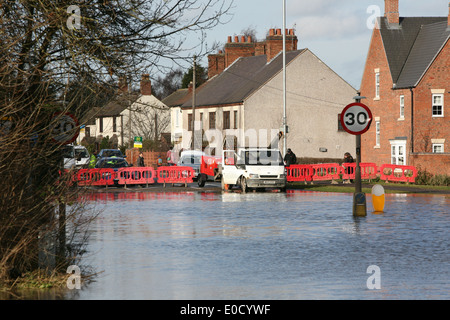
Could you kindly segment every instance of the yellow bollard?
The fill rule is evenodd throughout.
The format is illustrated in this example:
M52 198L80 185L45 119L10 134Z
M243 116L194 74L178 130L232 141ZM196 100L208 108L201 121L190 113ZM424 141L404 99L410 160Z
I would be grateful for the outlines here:
M383 186L382 186L378 184L372 187L372 201L373 207L375 212L383 212L385 204L385 194Z

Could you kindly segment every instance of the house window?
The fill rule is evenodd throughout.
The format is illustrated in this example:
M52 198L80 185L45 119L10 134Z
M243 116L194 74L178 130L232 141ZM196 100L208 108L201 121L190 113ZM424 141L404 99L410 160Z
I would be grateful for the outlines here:
M391 143L391 164L398 165L406 165L406 154L405 156L406 148L406 140L392 140Z
M341 118L341 114L338 114L338 131L345 131L341 123L340 118Z
M400 98L400 119L404 119L404 101L405 103L404 95L401 95Z
M216 113L214 112L210 112L209 115L209 128L211 129L215 129L216 127Z
M380 121L376 121L376 146L380 147Z
M193 129L192 130L192 125L193 115L192 114L188 114L188 131L192 131Z
M90 127L87 127L86 125L85 130L85 135L86 137L90 137Z
M102 133L103 133L103 119L101 116L99 119L99 132Z
M116 119L117 119L114 115L113 118L113 132L117 132L117 123Z
M433 94L432 97L432 117L443 117L443 109L444 95L442 94Z
M238 127L238 111L234 111L234 129L237 129Z
M223 127L224 131L226 129L230 129L230 121L231 123L230 115L230 111L224 111L223 114Z
M432 144L432 152L435 153L444 153L444 144Z
M378 98L380 97L380 74L381 73L377 72L375 74L375 97Z
M200 130L203 130L203 113L200 113Z

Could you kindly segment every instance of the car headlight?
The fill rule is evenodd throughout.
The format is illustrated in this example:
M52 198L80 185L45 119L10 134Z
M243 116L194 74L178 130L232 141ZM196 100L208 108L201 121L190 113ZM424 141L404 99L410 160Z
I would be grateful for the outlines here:
M285 177L286 179L286 174L280 174L280 176L279 177L284 179Z
M249 178L251 178L255 179L259 178L258 174L249 174Z

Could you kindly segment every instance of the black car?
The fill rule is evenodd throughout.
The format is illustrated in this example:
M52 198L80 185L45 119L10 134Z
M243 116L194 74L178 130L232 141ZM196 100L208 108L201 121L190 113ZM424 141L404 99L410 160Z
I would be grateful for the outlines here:
M124 158L114 157L105 157L107 158L102 158L98 160L95 166L95 168L103 169L108 168L112 168L116 172L121 168L131 167L132 165L129 164ZM118 183L118 178L114 179L114 183L117 187Z
M122 158L126 158L126 156L122 154L122 153L120 150L116 149L102 149L97 156L97 158L98 160L102 158L113 157Z

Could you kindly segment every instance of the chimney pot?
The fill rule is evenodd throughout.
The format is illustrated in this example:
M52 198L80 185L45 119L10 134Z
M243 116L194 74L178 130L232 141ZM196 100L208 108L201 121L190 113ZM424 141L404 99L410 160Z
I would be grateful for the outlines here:
M252 37L250 36L247 37L247 42L251 43L252 41Z
M234 42L238 43L239 41L239 37L237 36L234 37Z
M275 35L275 29L270 29L269 32L269 36L271 36Z
M276 35L281 35L281 29L276 29Z
M232 37L230 36L228 36L228 41L226 42L231 43L232 41Z

